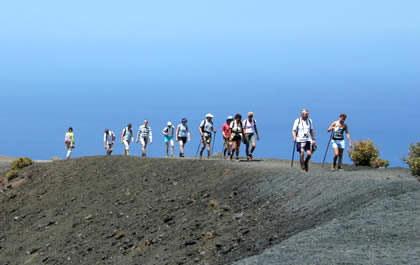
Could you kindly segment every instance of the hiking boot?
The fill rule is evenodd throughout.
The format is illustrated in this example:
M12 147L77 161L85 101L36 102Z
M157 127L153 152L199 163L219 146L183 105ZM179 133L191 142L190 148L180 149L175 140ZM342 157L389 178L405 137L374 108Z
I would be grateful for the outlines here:
M254 158L253 159L253 154L251 153L250 152L249 157L252 161Z
M301 172L306 173L306 168L301 168Z
M238 162L239 160L239 156L236 156L235 160L236 159Z
M336 169L333 165L331 165L330 170L334 172Z
M339 167L338 170L339 171L341 172L345 170L341 167Z

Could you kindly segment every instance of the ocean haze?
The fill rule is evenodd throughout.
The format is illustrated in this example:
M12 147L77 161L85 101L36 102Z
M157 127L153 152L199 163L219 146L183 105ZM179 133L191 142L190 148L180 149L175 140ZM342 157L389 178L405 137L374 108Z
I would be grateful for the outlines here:
M73 126L77 143L72 157L103 154L103 130L107 127L119 135L128 122L133 123L135 131L148 118L153 129L154 143L148 149L148 156L165 156L165 148L161 131L168 120L177 125L182 117L188 117L193 141L186 146L186 156L194 156L199 142L198 125L207 112L213 112L218 133L214 151L220 152L222 146L220 130L226 116L254 111L261 135L254 156L290 159L292 148L291 127L301 108L309 108L320 148L312 159L321 162L328 139L327 127L343 112L347 113L352 139L370 138L380 149L381 157L390 160L391 166L404 166L401 157L407 154L409 144L419 141L418 134L420 123L415 110L420 94L420 31L419 4L416 0L400 3L389 1L354 1L350 3L338 3L333 1L288 3L273 1L256 2L249 1L175 2L165 1L157 3L130 1L119 3L107 1L60 3L49 1L38 3L24 1L0 4L0 52L0 83L3 99L0 109L0 153L12 157L29 156L35 159L48 159L54 156L65 157L63 138L68 126ZM131 154L139 155L142 149L136 144ZM123 153L123 145L117 144L115 154ZM346 153L344 163L350 163ZM333 153L329 150L329 162Z

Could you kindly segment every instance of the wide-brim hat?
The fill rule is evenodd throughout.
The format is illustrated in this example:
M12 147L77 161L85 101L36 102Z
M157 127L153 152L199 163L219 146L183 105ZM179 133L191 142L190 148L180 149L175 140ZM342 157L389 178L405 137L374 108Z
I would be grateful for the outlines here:
M210 113L208 113L207 115L206 113L206 118L210 118L208 117L212 118L215 117Z

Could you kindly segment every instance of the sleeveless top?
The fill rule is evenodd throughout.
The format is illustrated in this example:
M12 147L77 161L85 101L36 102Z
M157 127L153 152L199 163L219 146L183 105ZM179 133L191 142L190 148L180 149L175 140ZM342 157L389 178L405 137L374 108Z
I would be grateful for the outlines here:
M127 128L129 127L126 127L125 130L125 134L123 138L125 140L129 142L130 142L130 141L132 137L132 133L131 133L132 131Z
M336 125L333 130L333 135L332 139L335 140L344 140L344 130L345 132L344 126L341 128L338 127L338 125Z
M186 124L185 127L182 123L178 125L179 131L178 137L187 137L187 130L188 126Z

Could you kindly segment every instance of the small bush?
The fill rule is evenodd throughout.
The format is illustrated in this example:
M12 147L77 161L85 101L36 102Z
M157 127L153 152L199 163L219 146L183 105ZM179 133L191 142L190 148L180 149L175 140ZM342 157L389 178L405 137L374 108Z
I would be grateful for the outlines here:
M370 162L371 167L376 168L388 167L389 166L389 162L388 160L382 159L378 157L377 158L373 158Z
M420 180L420 142L418 142L418 143L410 145L409 150L408 158L404 159L405 163L409 164L410 170L413 176L417 176L417 179Z
M9 181L17 177L18 177L18 171L17 169L13 169L11 170L6 173L6 177L8 181Z
M366 139L366 140L355 141L353 142L353 146L348 152L351 159L354 163L355 165L370 166L372 161L377 158L378 158L379 154L379 149L374 146L372 141L370 139Z
M32 164L33 162L30 158L26 157L21 157L15 160L14 160L11 166L12 170L14 169L18 170L28 166Z
M52 157L51 159L52 161L56 161L63 160L61 158L57 157Z

